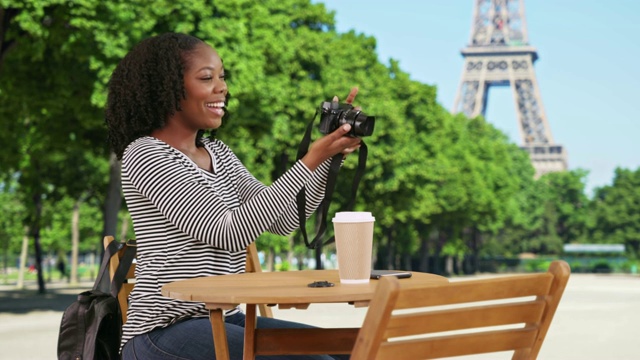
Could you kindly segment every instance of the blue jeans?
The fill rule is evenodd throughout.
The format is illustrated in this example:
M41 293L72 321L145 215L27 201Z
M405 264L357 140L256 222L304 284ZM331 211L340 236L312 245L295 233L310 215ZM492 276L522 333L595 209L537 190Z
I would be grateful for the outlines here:
M185 320L164 328L156 329L148 333L136 336L127 342L122 351L122 360L134 359L141 360L155 359L153 360L215 359L212 329L209 318L204 317ZM230 360L243 359L245 314L239 313L224 318L230 356ZM310 328L311 326L303 324L270 318L258 317L257 322L257 328ZM267 360L292 359L326 360L340 358L349 359L348 355L334 357L325 355L306 356L302 355L290 356L257 356L258 359Z

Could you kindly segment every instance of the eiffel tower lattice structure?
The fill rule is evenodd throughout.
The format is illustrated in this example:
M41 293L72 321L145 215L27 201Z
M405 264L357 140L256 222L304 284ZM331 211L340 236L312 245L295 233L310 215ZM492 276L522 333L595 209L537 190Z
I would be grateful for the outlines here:
M533 66L538 57L536 49L529 45L525 17L524 0L476 0L475 4L472 27L469 45L461 51L464 61L463 71L453 110L454 113L462 112L469 117L485 115L489 86L508 86L512 89L519 125L520 133L523 143L521 147L529 153L537 177L548 172L563 171L567 169L567 161L566 150L560 145L554 143L542 102Z

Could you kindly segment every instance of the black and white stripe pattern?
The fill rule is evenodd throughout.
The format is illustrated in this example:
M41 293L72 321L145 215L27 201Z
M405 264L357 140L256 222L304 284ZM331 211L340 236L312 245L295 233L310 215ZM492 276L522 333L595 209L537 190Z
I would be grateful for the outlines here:
M300 161L271 185L265 186L253 177L228 147L218 140L205 141L205 147L210 152L214 166L213 173L201 169L185 155L162 141L151 137L142 137L130 144L124 154L122 164L122 185L127 205L132 218L138 246L137 255L136 284L131 294L127 321L123 328L122 346L134 336L148 332L157 327L165 327L187 317L208 317L202 303L179 301L161 296L160 290L163 285L176 280L206 276L245 272L246 247L265 231L285 236L298 228L296 195L305 185L307 198L307 217L318 207L322 199L329 168L329 160L312 172Z

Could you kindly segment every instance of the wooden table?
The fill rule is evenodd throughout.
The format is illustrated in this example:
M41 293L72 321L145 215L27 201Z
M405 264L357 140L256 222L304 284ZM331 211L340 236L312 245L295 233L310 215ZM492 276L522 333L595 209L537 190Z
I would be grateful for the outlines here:
M181 300L203 302L210 313L217 360L229 359L228 347L223 312L234 308L240 304L246 304L246 314L244 352L244 359L254 359L256 355L297 354L350 354L359 328L269 329L256 329L256 306L264 304L271 306L277 305L282 309L290 308L305 309L312 303L350 303L357 307L366 306L372 298L377 285L377 280L372 280L366 284L341 284L337 270L306 270L304 271L272 272L260 272L197 278L173 282L162 287L163 296ZM401 280L406 286L448 282L446 278L433 274L414 272L411 278ZM333 287L314 288L307 285L317 281L327 281L333 283Z

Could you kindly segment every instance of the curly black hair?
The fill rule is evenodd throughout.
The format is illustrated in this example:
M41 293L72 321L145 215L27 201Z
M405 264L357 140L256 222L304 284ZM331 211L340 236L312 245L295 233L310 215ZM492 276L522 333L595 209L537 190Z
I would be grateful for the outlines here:
M202 40L189 35L176 33L167 33L145 39L135 46L119 63L112 74L108 84L108 94L105 112L105 121L107 125L109 142L118 159L122 158L125 148L133 141L140 137L149 135L155 130L163 127L167 119L177 111L181 111L180 102L185 96L183 75L186 61L198 45L205 44ZM205 131L199 131L196 142L198 146L202 146L201 138Z

